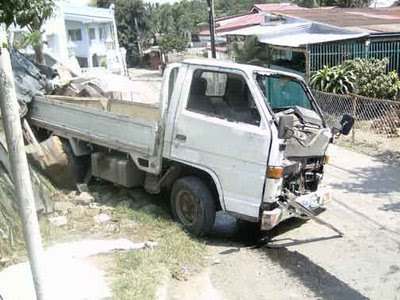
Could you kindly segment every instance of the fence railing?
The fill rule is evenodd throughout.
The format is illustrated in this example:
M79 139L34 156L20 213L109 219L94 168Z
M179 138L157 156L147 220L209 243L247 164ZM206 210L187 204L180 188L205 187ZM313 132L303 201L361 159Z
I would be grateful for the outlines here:
M346 113L352 115L355 119L355 123L352 131L348 137L342 137L341 139L348 143L370 146L373 150L400 152L400 101L394 101L370 98L357 95L344 95L334 94L316 91L313 91L314 97L322 110L329 127L337 126L342 116Z
M371 40L369 44L364 41L354 41L334 43L324 44L313 44L308 46L308 50L310 51L310 71L316 71L321 69L325 66L335 66L340 64L347 60L358 58L374 58L378 59L389 58L388 71L396 70L400 72L400 41L396 40Z

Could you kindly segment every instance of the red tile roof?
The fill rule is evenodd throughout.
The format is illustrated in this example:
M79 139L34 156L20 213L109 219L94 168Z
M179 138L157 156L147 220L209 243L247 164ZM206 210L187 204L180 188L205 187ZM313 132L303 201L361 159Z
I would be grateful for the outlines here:
M247 27L260 24L262 22L263 18L263 14L255 13L247 15L241 15L231 18L227 19L217 20L216 25L216 32L219 33L230 31ZM199 35L209 35L209 31L208 29L200 32Z

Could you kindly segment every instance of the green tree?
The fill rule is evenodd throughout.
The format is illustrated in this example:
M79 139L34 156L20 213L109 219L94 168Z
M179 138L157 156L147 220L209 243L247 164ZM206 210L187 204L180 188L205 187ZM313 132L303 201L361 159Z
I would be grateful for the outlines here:
M245 40L243 44L240 44L236 42L231 45L231 50L233 54L233 58L240 63L245 63L259 65L268 64L270 60L270 57L267 51L263 46L263 45L259 43L256 36L250 36Z
M4 23L8 27L12 24L20 26L21 28L26 27L30 33L28 40L31 42L35 52L35 58L37 62L42 64L44 63L43 50L42 34L41 30L42 26L47 19L50 18L54 10L54 5L53 0L15 0L11 1L7 0L1 0L0 5L0 23Z
M90 4L98 7L107 8L113 3L115 6L115 18L117 27L119 44L127 50L127 64L130 66L138 64L140 60L140 50L145 44L146 26L147 4L146 6L142 0L93 0Z
M175 50L179 52L184 51L187 45L187 39L184 37L179 36L171 34L165 34L161 39L160 44L159 42L160 49L162 52L167 53L172 51Z
M191 1L183 0L172 4L168 4L148 6L145 20L148 40L151 39L160 45L161 51L166 52L164 53L174 50L181 51L185 49L189 41L188 38L191 33L196 31L198 24L207 21L208 15L206 5L206 1L202 0L193 0Z

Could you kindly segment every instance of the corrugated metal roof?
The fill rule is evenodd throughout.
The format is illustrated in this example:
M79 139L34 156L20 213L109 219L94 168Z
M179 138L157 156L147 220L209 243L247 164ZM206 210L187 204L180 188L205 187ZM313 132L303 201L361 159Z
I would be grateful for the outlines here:
M303 47L308 44L313 44L358 38L369 35L368 33L360 32L313 22L307 22L303 23L286 24L274 26L255 26L251 28L248 28L227 33L229 35L256 35L261 43L287 47L295 47L293 48Z
M320 8L304 10L278 10L274 12L285 16L289 16L322 23L343 27L359 27L368 26L368 30L373 30L374 25L391 24L400 24L400 7L393 7L389 8L380 8L376 9L370 8L342 8L322 9Z
M311 22L304 22L300 23L280 24L272 26L258 25L231 31L223 33L226 35L235 35L242 36L240 35L247 36L255 35L258 36L268 34L276 32L281 32L287 29L290 29L295 28L302 24L308 24Z

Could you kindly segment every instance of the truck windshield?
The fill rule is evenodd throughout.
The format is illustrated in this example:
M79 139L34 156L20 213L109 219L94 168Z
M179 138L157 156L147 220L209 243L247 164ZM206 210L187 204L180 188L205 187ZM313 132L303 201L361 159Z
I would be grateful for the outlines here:
M309 109L312 109L310 100L301 83L286 76L282 76L266 75L257 73L256 78L258 84L265 97L266 100L274 112L277 112L291 107L298 106Z

